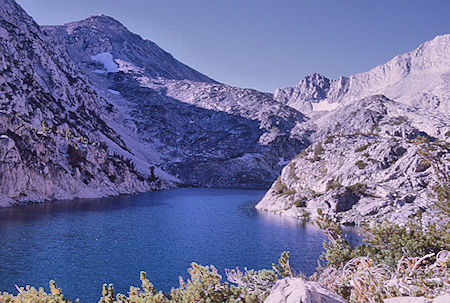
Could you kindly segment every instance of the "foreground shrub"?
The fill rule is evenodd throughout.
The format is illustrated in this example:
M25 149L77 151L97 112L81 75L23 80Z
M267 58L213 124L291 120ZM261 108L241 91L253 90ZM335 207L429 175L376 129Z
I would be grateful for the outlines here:
M421 257L409 258L402 258L394 268L382 263L378 263L367 257L361 257L353 259L348 262L343 266L337 268L333 266L327 267L320 275L317 280L321 284L329 288L334 292L345 298L350 302L383 302L384 299L401 296L425 296L431 298L448 293L450 286L449 258L450 254L449 251L442 251L436 255L433 253Z
M239 303L255 303L264 301L275 282L280 278L295 275L289 263L289 253L284 251L277 264L273 264L273 269L256 271L244 269L244 273L238 268L225 271L229 282L222 282L222 277L214 266L202 266L193 262L189 269L190 279L184 281L180 276L180 284L178 288L173 288L169 294L156 290L153 285L147 278L145 272L140 272L141 288L131 287L128 295L120 294L115 295L113 284L104 284L101 297L98 303L176 303L201 302L218 303L222 302ZM20 302L39 303L70 303L71 301L64 298L59 288L51 280L50 285L51 294L46 294L41 287L38 291L33 287L17 288L19 292L16 296L6 293L0 294L0 303L16 303Z
M0 295L0 302L5 303L21 303L25 302L36 303L70 303L72 300L65 299L61 292L61 289L57 287L54 281L49 282L51 294L46 293L43 288L39 288L39 290L31 286L21 287L16 286L19 293L15 296L8 293L4 292Z
M398 262L403 258L422 256L431 253L436 254L443 250L450 250L450 235L447 228L443 228L441 224L434 222L423 224L420 214L417 218L411 220L404 226L388 222L379 223L372 226L365 226L362 228L363 244L356 247L344 238L343 232L339 224L334 222L326 215L319 210L319 216L316 223L325 233L329 240L324 243L325 252L320 259L330 266L342 266L353 258L365 256L370 258L377 263L383 263L391 267L395 267Z

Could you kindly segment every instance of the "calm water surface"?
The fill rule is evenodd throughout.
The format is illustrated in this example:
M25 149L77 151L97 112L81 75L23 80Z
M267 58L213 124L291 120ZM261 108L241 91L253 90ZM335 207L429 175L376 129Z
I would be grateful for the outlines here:
M140 286L139 272L144 269L157 289L167 291L172 287L178 287L178 276L188 277L187 269L193 261L205 265L213 264L223 273L224 268L245 267L256 269L270 268L272 263L277 261L281 253L286 250L291 251L291 263L295 269L310 274L314 271L317 259L322 251L323 234L313 227L297 221L257 212L253 206L264 196L264 191L219 189L175 189L116 198L52 203L0 210L0 290L16 293L14 284L42 286L48 291L48 281L54 279L65 295L71 299L80 298L82 302L99 302L102 283L113 283L117 292L127 293L130 285Z

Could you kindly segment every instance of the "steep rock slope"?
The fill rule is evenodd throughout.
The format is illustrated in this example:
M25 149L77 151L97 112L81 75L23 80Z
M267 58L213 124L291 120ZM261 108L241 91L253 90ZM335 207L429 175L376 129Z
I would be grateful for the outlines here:
M374 94L382 94L393 100L415 107L449 113L450 107L450 34L442 35L422 44L415 50L395 57L387 63L376 67L368 72L352 75L348 77L341 77L337 80L331 80L319 74L313 74L303 79L295 86L276 90L274 98L282 103L287 104L303 112L309 112L313 110L333 110L340 104L347 104Z
M96 92L81 74L79 68L70 60L63 47L59 46L42 32L37 24L12 0L3 0L0 4L0 170L0 192L3 206L24 201L41 201L55 199L68 199L86 197L98 197L143 191L164 187L162 180L149 180L149 174L138 173L133 163L118 154L108 152L107 146L113 147L118 151L127 152L127 146L120 136L106 124L102 117L111 113L111 105Z
M46 32L65 44L73 59L78 61L99 92L125 114L131 127L135 129L141 141L153 147L160 155L158 165L176 175L186 184L198 186L237 187L265 187L270 185L285 163L309 143L304 133L298 132L294 135L290 132L297 124L306 120L303 114L294 109L273 100L271 95L248 89L243 89L217 83L180 63L159 48L155 44L129 32L124 26L110 17L96 16L84 20L60 26L45 26Z
M433 112L412 110L404 105L380 95L369 97L337 109L315 120L316 131L312 136L315 143L297 157L283 169L281 175L256 208L288 216L303 218L316 215L319 208L343 223L358 224L370 219L404 222L409 216L413 216L420 210L427 211L433 203L431 186L437 182L435 170L419 152L432 148L431 154L440 161L440 168L445 174L450 174L450 146L444 141L450 139L450 116ZM423 143L421 137L432 142Z

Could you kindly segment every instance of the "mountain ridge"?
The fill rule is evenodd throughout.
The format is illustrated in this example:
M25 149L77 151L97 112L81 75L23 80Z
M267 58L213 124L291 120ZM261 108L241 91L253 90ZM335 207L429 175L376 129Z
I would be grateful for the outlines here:
M437 36L433 39L420 44L417 48L409 52L397 55L387 62L376 67L366 72L355 74L348 77L341 77L334 80L318 74L309 75L293 86L275 90L274 98L282 103L287 104L302 111L309 112L313 110L314 105L321 104L317 110L331 110L335 108L341 103L346 104L374 94L384 94L389 98L415 107L430 108L443 112L450 112L450 97L448 90L450 83L450 34Z
M446 174L450 172L449 146L450 138L450 34L445 34L423 43L413 51L398 55L389 61L366 72L332 80L316 73L304 78L295 86L277 90L273 99L303 111L310 120L298 124L293 131L308 132L311 146L297 156L287 165L256 208L283 216L302 218L316 217L318 208L335 220L347 224L360 224L372 220L387 220L404 225L408 219L423 211L423 220L433 220L433 187L440 182L436 172L422 155L424 150L432 151L430 157L437 161L441 173Z

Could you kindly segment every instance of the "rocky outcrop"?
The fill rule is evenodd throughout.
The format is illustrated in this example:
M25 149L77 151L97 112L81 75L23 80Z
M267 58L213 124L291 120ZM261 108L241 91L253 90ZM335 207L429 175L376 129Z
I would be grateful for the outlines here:
M304 123L298 123L292 133L309 133L313 145L284 168L280 177L256 208L287 216L303 218L314 217L318 207L324 210L337 220L349 224L357 224L370 219L382 220L386 219L400 223L420 210L427 210L433 203L431 184L438 181L432 176L433 170L416 151L423 147L413 142L418 138L427 138L436 152L435 156L441 160L443 173L449 172L450 110L450 56L450 35L443 35L424 43L415 50L397 56L390 61L367 72L333 80L317 74L306 77L295 86L275 91L274 98L282 103L304 111L311 119Z
M325 140L329 135L339 135L361 133L373 133L382 136L389 136L408 139L414 139L420 136L431 137L445 141L449 137L450 125L450 114L414 108L389 99L382 95L374 95L341 107L311 120L314 125L314 132L311 137L313 141Z
M321 75L313 74L300 81L297 85L281 89L277 89L274 95L275 99L283 103L305 112L335 109L340 104L348 104L371 95L382 94L393 100L400 102L409 106L446 113L450 113L450 94L449 90L450 82L450 34L438 36L430 41L423 43L415 50L395 57L387 63L376 67L368 72L352 75L348 77L341 77L337 80L331 80Z
M8 198L2 201L3 205L28 201L42 201L56 199L69 199L85 197L97 197L157 189L167 187L167 183L161 178L157 181L148 179L149 172L139 172L132 160L123 157L123 153L128 153L128 148L122 137L105 122L104 116L110 115L110 104L96 92L62 48L42 32L37 24L12 0L5 0L0 3L0 178L0 193Z
M343 303L347 302L345 299L334 293L325 287L316 282L311 281L307 281L301 278L283 278L285 279L278 280L271 290L269 295L263 303ZM424 297L397 297L386 299L382 302L389 303L440 303L449 302L450 298L450 294L443 294L432 299Z
M285 279L278 280L271 290L269 295L263 303L343 303L347 302L343 298L320 285L319 283L305 280L301 278L283 278Z
M417 151L432 146L436 157L442 161L442 170L446 172L450 171L449 145L450 118L448 114L411 108L380 95L375 95L341 107L296 126L303 131L309 128L312 133L310 137L314 144L295 158L283 170L281 175L256 208L291 217L304 218L314 217L319 207L336 219L347 224L358 224L369 219L396 221L400 223L420 210L427 210L434 200L430 197L432 184L437 181L433 169ZM424 139L432 142L419 144Z
M141 144L152 147L158 166L175 175L185 184L197 186L267 188L277 176L285 163L309 144L307 135L301 132L291 133L297 123L305 121L304 115L292 108L275 101L272 96L255 90L238 88L218 83L185 66L160 49L155 44L132 33L112 18L104 16L94 16L84 20L60 26L45 27L47 33L63 43L73 59L77 61L100 93L125 114L127 122L134 129Z
M433 144L417 143L411 140L393 137L385 137L372 134L334 135L323 142L316 143L300 154L288 165L283 169L281 175L255 208L287 216L302 218L315 217L319 208L344 224L357 224L372 219L381 220L386 219L399 223L416 214L419 210L426 211L433 203L431 187L437 180L432 167L417 151L431 146L434 156L443 163L442 170L449 172L450 152L448 144L437 142Z

